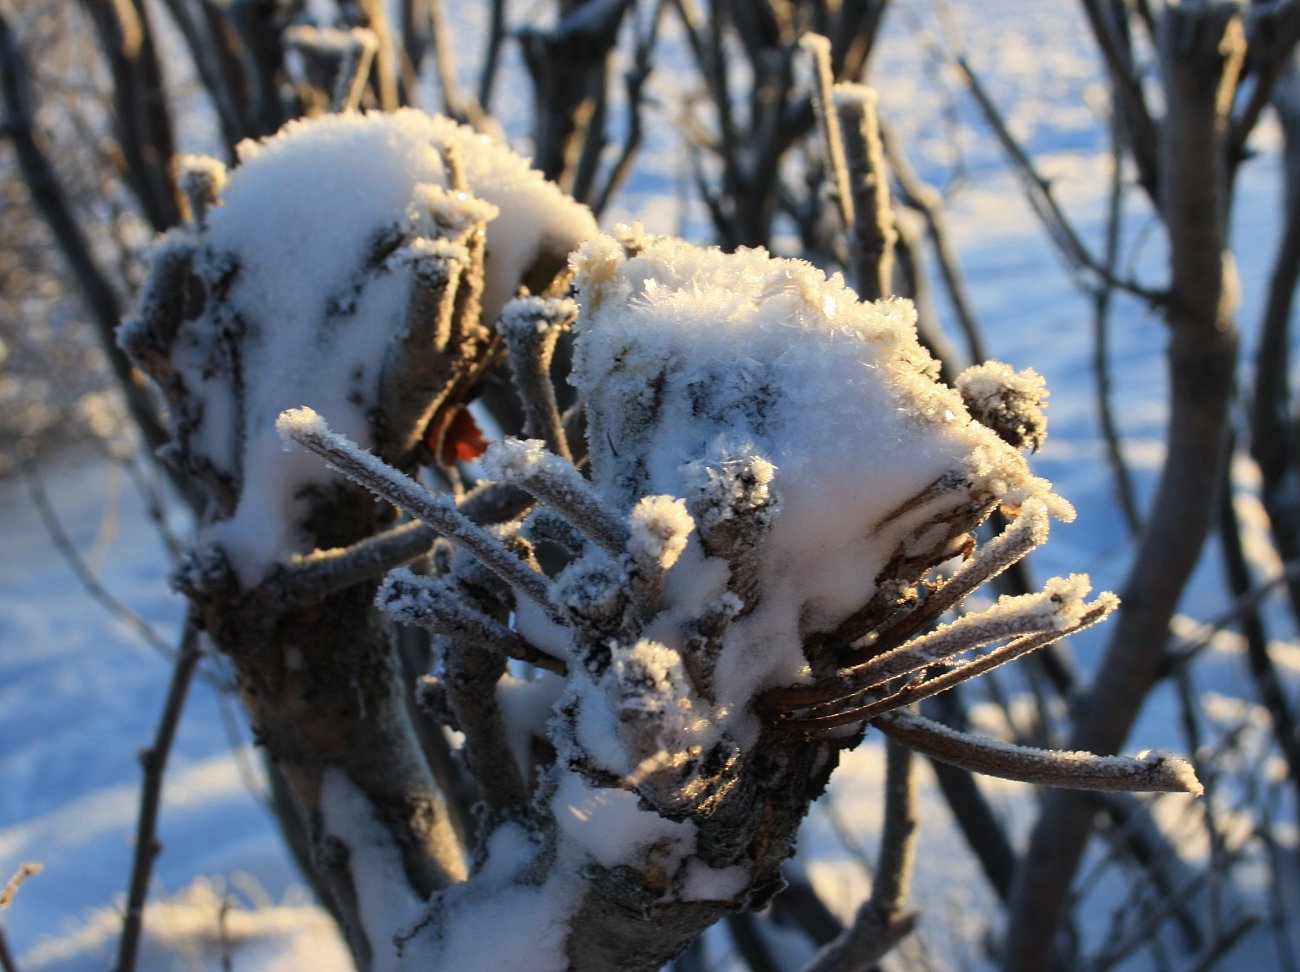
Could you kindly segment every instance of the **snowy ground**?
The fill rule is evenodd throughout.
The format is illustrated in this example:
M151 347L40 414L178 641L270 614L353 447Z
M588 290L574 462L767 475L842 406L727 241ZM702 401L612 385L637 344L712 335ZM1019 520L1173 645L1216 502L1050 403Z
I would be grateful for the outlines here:
M0 921L21 969L79 972L109 966L120 924L114 908L126 888L138 795L137 753L151 738L171 665L89 596L52 541L22 478L0 482L0 854L0 883L27 859L46 866L23 885ZM956 130L944 122L944 105L933 96L935 70L911 40L929 8L919 2L899 4L876 73L885 106L924 175L942 181L960 144L964 174L949 215L988 343L996 357L1043 372L1052 390L1051 436L1035 467L1080 509L1076 525L1059 528L1033 568L1039 576L1088 569L1099 588L1119 584L1129 551L1100 448L1087 367L1087 307L1050 251L978 123L963 106ZM209 682L199 681L189 699L168 772L153 899L167 901L145 924L154 937L140 966L149 972L220 967L226 954L236 969L346 969L346 956L335 932L307 900L261 800L256 758L232 704ZM1103 129L1089 105L1095 100L1096 70L1072 4L1061 0L1027 6L1003 1L963 5L962 30L977 65L1087 238L1098 240L1106 179ZM132 482L119 465L85 453L64 457L43 470L45 489L69 536L112 594L173 642L181 606L165 585L168 556ZM912 904L922 911L929 960L939 969L977 968L992 898L931 788L926 788L924 836ZM1149 492L1160 455L1163 392L1162 331L1158 320L1130 302L1118 302L1114 330L1115 377L1121 423L1141 491ZM860 868L835 832L838 820L872 853L878 806L879 753L870 744L848 759L839 776L832 810L816 808L807 840L814 880L851 910L866 884ZM1248 351L1277 222L1276 171L1268 157L1243 171L1235 234L1243 295L1240 318ZM676 229L672 150L650 158L611 219L640 215L653 231ZM1226 718L1252 693L1242 661L1227 638L1207 655L1197 677ZM1157 693L1131 736L1135 747L1183 746L1173 694ZM1160 281L1157 233L1141 243L1144 214L1135 206L1130 216L1133 265L1152 282ZM1224 604L1215 572L1209 566L1198 575L1186 608L1197 620L1213 616ZM1266 970L1283 967L1262 936L1225 966ZM997 788L993 794L1007 813L1024 817L1024 790ZM1295 849L1295 808L1285 802L1279 835ZM1076 644L1084 669L1094 660L1101 634ZM1300 650L1292 648L1278 659L1300 676ZM1263 896L1269 877L1261 871L1252 893ZM1094 920L1103 928L1109 907L1097 907Z

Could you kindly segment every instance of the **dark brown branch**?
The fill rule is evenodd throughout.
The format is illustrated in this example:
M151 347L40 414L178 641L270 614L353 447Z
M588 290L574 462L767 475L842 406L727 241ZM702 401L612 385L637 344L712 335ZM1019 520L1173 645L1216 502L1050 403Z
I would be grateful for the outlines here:
M645 100L644 90L653 70L653 52L657 42L659 28L668 0L658 0L649 25L638 37L631 66L627 70L624 80L627 106L626 132L621 149L600 190L591 194L591 208L595 216L600 217L631 171L633 158L640 147L643 136L643 112Z
M1252 604L1242 613L1241 628L1246 641L1247 662L1260 700L1269 714L1274 737L1288 766L1290 780L1300 797L1300 723L1287 698L1282 681L1269 650L1267 633L1256 605ZM1241 529L1234 507L1232 485L1226 468L1219 498L1219 539L1230 589L1236 600L1240 601L1249 595L1253 586L1248 563L1242 546Z
M130 972L134 969L143 921L143 914L153 862L161 849L156 837L159 808L166 765L194 671L201 657L197 619L192 610L186 619L167 695L152 745L140 753L140 761L144 771L132 869L122 935L114 968L115 972Z
M881 140L895 185L895 193L900 202L920 213L925 221L927 235L942 277L945 289L966 343L966 352L972 362L982 362L988 359L970 297L958 267L958 259L950 239L941 195L934 187L921 180L912 167L898 139L892 136L887 126L881 125Z
M1157 199L1159 190L1157 156L1159 141L1157 129L1134 69L1127 24L1120 4L1111 3L1108 11L1100 0L1080 0L1111 79L1113 98L1139 172L1139 181L1151 199Z
M486 49L478 87L478 100L481 110L485 113L490 111L493 90L497 73L501 46L505 36L505 14L506 0L491 0L489 26Z
M174 179L174 139L150 18L142 0L115 2L108 0L81 0L98 34L101 50L112 81L114 127L124 162L124 176L154 231L162 232L180 222L180 206Z
M1282 0L1248 22L1249 33L1247 70L1255 75L1255 83L1249 100L1240 113L1232 122L1229 156L1230 162L1235 165L1247 157L1246 143L1256 126L1273 93L1275 84L1289 63L1300 39L1300 3L1295 0Z

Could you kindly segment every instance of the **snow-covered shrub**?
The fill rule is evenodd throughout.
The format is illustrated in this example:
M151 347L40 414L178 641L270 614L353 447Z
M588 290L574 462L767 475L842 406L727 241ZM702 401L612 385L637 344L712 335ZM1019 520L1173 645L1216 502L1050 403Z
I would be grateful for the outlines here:
M908 703L1103 618L1116 602L1111 594L1089 601L1084 577L1051 580L1041 594L1012 598L927 633L927 624L1045 537L1048 517L1074 514L998 432L975 421L915 338L911 305L897 299L868 304L810 265L753 251L726 254L626 229L584 244L574 258L578 311L572 381L585 405L588 477L540 440L503 439L482 457L488 477L531 494L539 505L484 536L335 433L310 409L286 411L279 428L469 549L488 544L478 557L447 556L436 579L395 570L377 596L387 611L440 635L451 710L469 705L458 666L485 646L545 668L530 676L502 672L496 694L478 695L476 706L497 709L491 729L511 734L511 768L486 764L485 723L459 720L475 775L512 776L513 789L483 816L484 842L470 880L404 912L418 917L395 931L404 967L657 968L727 910L760 907L780 884L779 870L806 809L869 719L921 748L989 769L1079 785L1196 788L1185 764L1156 754L1143 760L1058 760L1046 753L983 745L900 710ZM1015 520L1005 533L974 552L971 531L998 508ZM547 575L532 554L547 542L567 547L563 565ZM921 582L930 567L968 557L947 582ZM554 758L539 766L531 737L545 740ZM1041 413L1020 406L1024 422L1041 428ZM975 660L956 656L997 644ZM482 601L494 581L497 606Z
M842 752L873 724L907 745L963 765L1068 786L1196 788L1185 765L1164 756L1104 760L992 745L931 724L908 705L1101 619L1116 602L1075 575L942 625L940 617L1046 537L1048 518L1074 515L1017 451L1042 440L1041 381L990 365L949 389L916 338L911 304L895 299L862 304L837 276L756 250L727 254L626 228L598 237L591 216L503 148L445 120L405 111L294 122L273 139L245 146L232 173L209 160L185 159L181 181L193 220L159 242L137 315L122 328L122 345L160 382L172 412L170 459L212 497L192 557L177 579L216 645L232 659L253 727L294 802L282 807L363 968L656 970L728 911L759 908L782 886L781 865ZM406 473L473 455L463 409L505 346L518 399L499 413L533 438L501 437L481 458L487 479L470 492L432 494ZM560 414L550 375L557 340L572 327L571 375L586 424ZM392 620L429 629L428 657L397 654ZM997 510L1011 525L981 546L972 533ZM445 727L460 731L459 763L447 759ZM328 458L283 448L278 433Z

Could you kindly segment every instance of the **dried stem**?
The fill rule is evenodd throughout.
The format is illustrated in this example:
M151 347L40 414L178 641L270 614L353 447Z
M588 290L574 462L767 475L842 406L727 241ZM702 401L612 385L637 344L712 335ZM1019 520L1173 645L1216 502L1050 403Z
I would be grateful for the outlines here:
M1106 454L1113 476L1119 505L1131 537L1137 538L1141 530L1141 522L1131 475L1123 453L1121 436L1112 406L1111 395L1112 384L1109 363L1109 315L1115 288L1106 279L1093 290L1093 369L1096 385L1096 403L1099 422L1106 446ZM1111 169L1105 235L1104 265L1112 275L1118 263L1124 192L1119 121L1116 117L1111 124Z
M880 133L885 156L894 179L897 198L905 205L919 212L925 220L927 235L949 299L966 344L966 353L972 362L981 362L988 359L970 296L958 267L958 259L950 239L941 195L934 187L921 180L912 167L898 139L891 136L887 127L882 124Z
M353 28L350 34L352 42L348 47L338 70L331 102L331 111L341 113L357 111L360 107L370 70L379 46L379 39L374 31L363 28Z
M29 878L42 872L45 866L38 862L25 862L20 864L17 870L9 879L0 891L0 911L7 909L12 903L13 898L19 887Z

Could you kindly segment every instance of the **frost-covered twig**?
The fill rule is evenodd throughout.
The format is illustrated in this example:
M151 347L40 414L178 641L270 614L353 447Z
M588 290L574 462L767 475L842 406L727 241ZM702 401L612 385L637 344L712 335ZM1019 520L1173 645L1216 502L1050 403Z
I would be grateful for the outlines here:
M893 693L824 714L817 714L816 708L807 716L787 716L782 719L782 725L808 732L823 731L861 723L884 713L934 697L976 677L1098 623L1109 614L1113 604L1104 602L1094 605L1074 624L1067 628L1022 636L971 660L951 663L948 669L935 676L918 676ZM843 706L846 698L817 703L818 707L835 704Z
M892 739L930 757L968 770L1025 782L1070 789L1184 792L1200 796L1202 787L1189 763L1168 753L1151 751L1135 757L1098 756L1091 753L1042 750L960 733L907 710L898 710L876 718L872 723Z
M809 686L796 686L767 694L766 701L771 705L790 707L829 703L858 694L951 657L992 642L1015 639L1012 657L1061 637L1100 619L1119 603L1113 595L1104 594L1092 602L1084 603L1088 587L1080 575L1049 581L1041 593L1001 597L994 607L960 618L857 665L844 668L831 677ZM1021 640L1022 636L1048 635L1030 644Z
M893 293L893 248L896 237L876 108L877 94L866 85L840 84L833 89L834 109L840 124L842 142L853 205L849 235L855 282L863 299L878 299Z
M560 674L567 670L564 661L537 649L511 629L464 603L447 582L418 575L405 568L399 568L388 574L376 597L376 603L401 623L414 624L437 633L469 640L484 649Z
M831 64L831 43L826 37L816 34L807 34L800 41L800 46L811 58L813 70L814 88L813 106L828 171L831 197L838 210L842 226L846 232L852 232L855 225L855 213L856 195L850 190L850 171L841 129L841 117L834 92L834 82Z
M570 327L578 312L577 304L569 300L523 297L511 300L505 307L497 327L507 346L512 376L524 409L523 436L544 440L548 449L570 463L573 459L560 415L550 371L556 345L562 333Z
M388 572L427 555L438 536L437 531L421 521L413 520L359 541L348 547L313 552L282 567L264 582L273 589L276 602L288 607L304 606L360 583L376 579Z
M503 546L497 538L458 512L451 498L431 496L421 485L361 448L345 436L331 431L323 419L309 408L298 408L283 412L276 424L281 434L326 459L344 475L428 524L440 533L464 546L516 591L531 600L551 616L555 614L547 579L527 566Z
M578 531L592 540L609 555L616 558L623 554L629 538L628 528L595 494L591 486L571 463L547 451L539 440L503 439L490 446L483 458L484 467L489 476L524 490L566 519Z
M201 656L197 614L192 610L186 619L167 694L152 744L140 753L143 775L132 868L124 917L123 928L113 972L132 972L135 966L149 881L154 860L161 849L156 837L159 807L166 764L193 674Z

